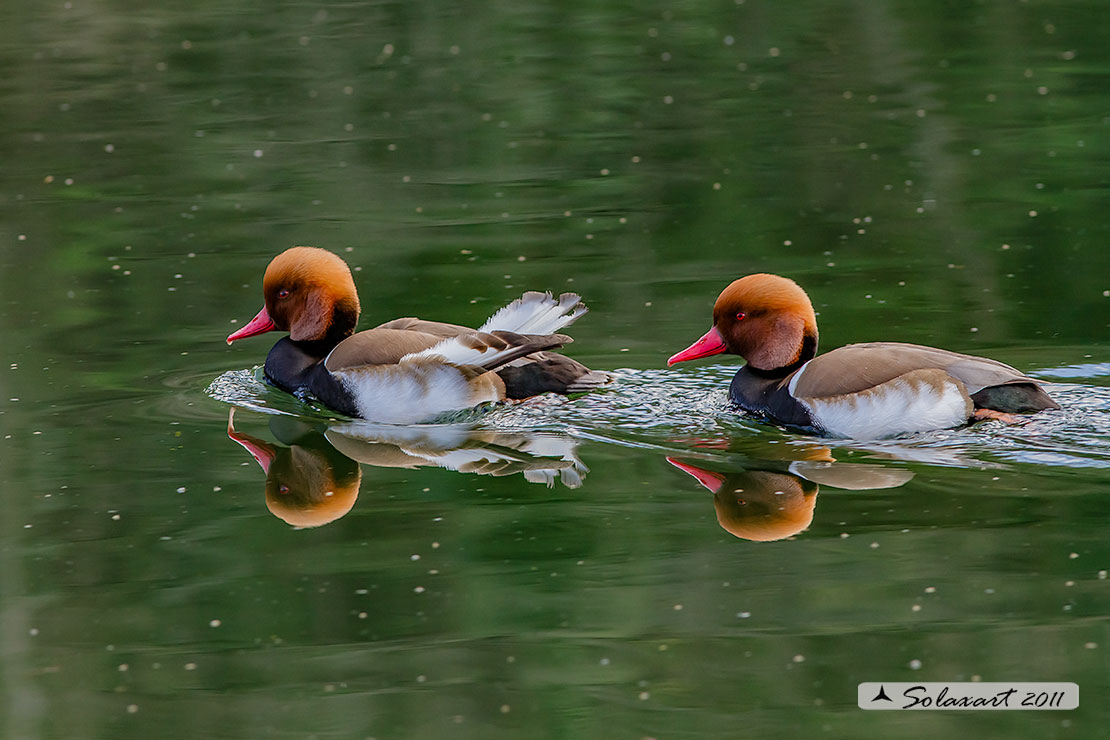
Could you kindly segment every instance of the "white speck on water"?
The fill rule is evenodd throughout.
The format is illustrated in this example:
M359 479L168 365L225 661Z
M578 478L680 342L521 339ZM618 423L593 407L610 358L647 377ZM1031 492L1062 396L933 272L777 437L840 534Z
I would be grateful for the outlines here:
M746 619L751 617L751 612L747 611L742 611L737 613L737 618Z
M845 539L850 537L850 534L845 532L841 532L839 536L841 539Z
M410 556L410 560L415 561L420 560L421 556L418 554L414 554Z
M794 663L801 663L805 661L805 656L801 654L795 654L792 659Z
M991 595L995 593L995 589L991 588L987 588L983 590L985 594Z
M868 546L872 549L878 549L881 545L877 542L873 542Z
M1098 645L1097 643L1093 642L1088 642L1083 646L1087 649L1097 649Z
M176 490L177 493L185 493L186 491L186 487L182 486L183 487L178 487Z
M935 593L937 589L933 586L929 586L924 589L925 594L926 593Z
M650 697L650 693L647 691L641 691L638 696L639 700L644 701L648 700Z
M1108 571L1106 570L1100 570L1098 573L1098 578L1101 580L1106 580L1108 577Z
M184 665L184 670L189 671L196 670L197 664L193 662L189 662Z
M500 710L501 714L507 714L511 712L511 706L507 704L501 705Z
M212 628L216 628L220 627L222 623L220 619L211 619L208 625Z
M604 657L599 660L599 664L602 666L609 666L610 664L610 659L606 657Z
M1079 557L1079 553L1073 552L1069 554L1069 559L1076 559Z
M127 713L134 714L138 712L139 708L137 704L129 704L126 709Z
M425 592L426 588L422 586L418 586L413 589L414 593L421 594Z
M684 608L682 604L675 604L672 608L676 611L680 611Z
M922 666L922 661L918 659L914 659L909 662L908 666L912 670L919 670Z
M921 611L922 607L920 604L913 604L910 611L917 612Z

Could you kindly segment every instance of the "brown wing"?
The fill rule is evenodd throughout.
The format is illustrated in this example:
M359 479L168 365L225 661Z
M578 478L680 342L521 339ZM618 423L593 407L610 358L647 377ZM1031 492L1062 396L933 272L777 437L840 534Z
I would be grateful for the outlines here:
M405 355L426 350L441 341L442 337L422 332L385 328L376 328L358 333L344 340L336 346L326 360L325 367L330 371L366 365L382 365L395 364Z
M940 369L964 383L970 395L988 387L1015 383L1032 384L1036 382L1010 366L994 360L911 344L881 342L849 345L817 357L805 366L794 390L795 397L820 398L861 392L887 382L907 373L924 369Z
M389 329L423 333L432 335L441 339L454 337L463 334L472 333L476 330L466 327L442 322L428 321L413 317L407 317L393 320L379 325L377 329Z

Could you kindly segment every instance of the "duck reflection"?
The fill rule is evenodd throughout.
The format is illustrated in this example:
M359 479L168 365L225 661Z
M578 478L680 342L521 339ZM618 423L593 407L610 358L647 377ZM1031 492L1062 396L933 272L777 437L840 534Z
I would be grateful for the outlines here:
M547 434L509 434L476 430L463 426L394 427L359 423L333 425L313 424L285 416L270 416L270 432L283 447L235 429L233 408L229 411L227 436L248 451L266 473L265 496L267 508L280 519L297 528L321 527L347 514L355 504L362 480L362 465L395 468L441 467L462 473L497 476L520 474L528 481L552 487L557 479L568 488L578 488L589 469L576 456L576 443L568 438Z
M666 458L670 464L690 475L714 495L714 504L719 525L737 537L754 541L774 541L796 535L809 527L813 519L819 485L852 490L884 489L901 486L914 476L911 471L874 465L835 462L827 448L815 448L806 455L812 459L782 463L766 462L759 465L770 469L759 469L754 465L722 471L709 470L671 457Z

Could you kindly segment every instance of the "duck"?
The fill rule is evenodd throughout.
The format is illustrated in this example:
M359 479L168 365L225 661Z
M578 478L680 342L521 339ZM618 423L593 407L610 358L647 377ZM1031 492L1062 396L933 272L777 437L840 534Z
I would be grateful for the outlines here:
M856 439L878 439L962 426L975 421L994 419L1009 423L1021 422L1024 415L1060 407L1036 381L1012 367L992 359L902 342L875 342L851 344L817 356L818 334L816 315L808 295L793 279L761 272L736 279L721 292L713 307L713 327L692 345L668 358L668 365L726 353L738 355L747 360L731 381L728 398L741 410L781 426L823 436Z
M358 294L349 266L340 256L320 247L296 246L276 255L267 266L263 280L264 306L246 325L226 337L227 344L271 331L289 332L272 346L264 365L264 374L272 384L303 399L313 399L343 415L388 424L413 424L430 421L443 414L500 401L521 400L549 392L567 395L595 390L612 380L610 374L592 370L572 359L552 351L573 340L560 332L588 311L577 294L565 293L556 298L549 293L530 291L493 314L479 329L410 317L395 319L356 334L361 309Z

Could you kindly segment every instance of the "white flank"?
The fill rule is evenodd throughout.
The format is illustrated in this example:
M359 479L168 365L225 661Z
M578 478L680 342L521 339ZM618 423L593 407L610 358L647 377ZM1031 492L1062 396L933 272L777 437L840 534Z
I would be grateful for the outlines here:
M350 392L355 400L360 417L370 421L392 424L412 424L428 420L446 412L469 408L484 402L498 400L492 387L477 392L458 369L450 365L427 363L416 365L393 365L371 366L338 370L333 373Z
M552 334L571 324L588 310L586 306L580 302L580 296L573 293L565 293L555 300L551 294L530 291L498 311L479 328L480 332L507 331L524 334Z
M898 378L864 392L827 399L805 398L800 400L809 407L814 418L823 429L832 436L857 439L877 439L910 433L955 427L967 422L970 412L969 400L958 385L953 382L943 383L940 390L928 383L914 383Z
M428 349L418 352L403 356L399 361L399 365L403 366L408 363L422 363L430 359L455 365L482 365L487 366L501 358L510 356L518 352L518 345L510 345L500 351L487 347L477 349L465 345L457 337L444 340Z

